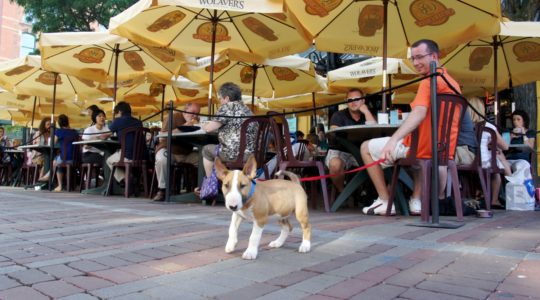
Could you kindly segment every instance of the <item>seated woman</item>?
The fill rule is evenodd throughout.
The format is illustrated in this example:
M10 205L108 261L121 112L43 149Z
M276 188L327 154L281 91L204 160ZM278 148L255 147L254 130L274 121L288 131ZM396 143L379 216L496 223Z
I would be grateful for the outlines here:
M82 136L82 140L98 140L104 138L103 133L111 132L106 124L106 115L104 111L100 109L98 109L92 112L92 119L93 125L85 129ZM103 151L91 146L86 145L83 147L82 162L85 163L101 164L104 162Z
M58 123L60 128L55 130L55 143L59 144L60 148L60 154L56 156L53 162L53 171L56 167L56 166L65 162L71 162L73 159L73 147L72 143L74 139L78 136L78 132L75 130L70 128L69 123L69 118L63 114L58 117ZM59 168L57 171L57 175L58 185L54 190L56 192L62 191L62 184L64 172L63 168ZM70 141L67 145L67 147L63 147L66 140Z
M218 155L221 160L225 162L236 160L239 154L240 138L240 129L245 118L234 118L235 117L249 117L253 115L252 111L241 101L241 90L239 86L230 82L222 84L218 92L218 98L220 102L220 107L217 112L218 117L201 126L207 132L218 131L219 147L219 151ZM215 150L218 145L205 145L202 152L205 172L207 177L211 175L215 157ZM248 132L248 141L246 150L246 154L253 153L255 146L255 137L256 133L253 129ZM250 155L244 155L246 159ZM226 117L231 116L232 118Z
M497 167L505 169L505 175L510 175L511 173L507 162L501 150L508 150L508 145L504 140L493 124L486 122L485 127L494 130L497 136L496 145L498 149L497 154ZM491 167L491 152L488 146L491 141L491 136L488 132L483 132L481 137L480 146L480 152L482 167L483 169ZM483 101L476 97L468 98L470 106L483 115L481 117L470 108L467 111L470 115L473 122L476 124L484 121L485 107ZM501 178L500 174L496 173L491 175L491 185L492 189L491 194L491 199L485 199L491 201L491 207L501 207L498 197L501 184Z
M510 142L511 145L518 144L523 144L529 147L530 149L513 148L505 157L509 160L524 160L530 163L530 155L531 151L534 151L535 139L536 134L534 130L528 129L529 125L529 116L525 111L521 110L517 110L512 113L512 121L514 126L510 134L511 139Z
M48 181L49 177L49 171L50 167L49 162L49 157L48 151L40 152L33 150L32 152L31 159L32 163L41 168L38 181ZM35 133L32 140L32 144L39 145L49 145L50 131L51 125L50 118L46 117L41 120L41 121L37 131Z

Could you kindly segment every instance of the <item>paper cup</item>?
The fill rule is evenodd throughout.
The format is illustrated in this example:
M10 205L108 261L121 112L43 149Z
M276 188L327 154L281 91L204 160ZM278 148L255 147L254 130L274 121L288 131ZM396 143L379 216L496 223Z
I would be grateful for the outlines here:
M401 114L402 118L402 122L403 121L408 117L409 113L403 113Z
M378 124L389 124L389 114L387 113L378 113Z

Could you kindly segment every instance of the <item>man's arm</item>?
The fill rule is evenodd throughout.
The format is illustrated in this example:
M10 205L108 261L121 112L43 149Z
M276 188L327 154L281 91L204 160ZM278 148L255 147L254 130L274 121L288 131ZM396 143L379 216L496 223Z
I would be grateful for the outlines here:
M366 119L365 124L369 125L370 124L376 124L377 122L376 120L370 111L367 105L363 104L360 108L360 111L364 114L365 118Z
M397 144L397 142L415 130L425 118L427 114L427 107L418 105L414 107L408 117L391 137L387 144L383 147L381 158L385 159L388 162L393 162L392 154Z
M206 131L207 132L212 132L216 131L223 125L221 122L215 121L208 121L208 122L202 125L202 129Z

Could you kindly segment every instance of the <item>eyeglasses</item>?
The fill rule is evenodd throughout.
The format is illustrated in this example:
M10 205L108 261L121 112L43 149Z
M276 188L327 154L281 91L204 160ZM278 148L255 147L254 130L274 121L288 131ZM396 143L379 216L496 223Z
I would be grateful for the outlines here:
M349 98L348 97L347 102L352 102L361 100L365 100L364 99L363 97L359 97L357 98Z
M427 56L433 54L431 53L426 53L428 54L414 56L409 58L410 61L413 62L416 60L420 60Z

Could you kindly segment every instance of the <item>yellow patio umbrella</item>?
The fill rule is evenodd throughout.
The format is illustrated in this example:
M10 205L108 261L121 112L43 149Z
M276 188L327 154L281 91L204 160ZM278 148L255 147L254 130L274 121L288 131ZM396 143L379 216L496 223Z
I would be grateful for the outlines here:
M420 39L431 39L437 42L442 48L470 41L485 36L491 36L498 33L498 25L501 15L500 0L376 0L367 1L357 0L341 0L337 1L309 0L302 1L294 0L285 0L288 8L315 41L316 48L322 51L362 54L374 56L406 58L408 47L414 42ZM386 109L386 94L383 98L383 110ZM386 76L383 76L383 89L386 89ZM383 70L387 69L384 62Z
M175 50L159 47L149 47L136 44L125 38L106 32L63 32L59 33L43 33L40 38L40 48L42 53L43 67L48 70L65 73L87 79L102 82L113 82L113 92L119 81L138 80L144 79L146 74L150 74L154 77L166 80L181 73L185 62L191 60ZM114 92L112 101L116 101Z
M373 57L357 63L328 72L327 77L329 91L345 93L351 88L360 88L366 93L374 93L381 90L383 78L383 57ZM394 86L405 84L420 77L415 70L406 64L404 60L393 58L387 58L387 72L390 84ZM398 92L402 92L416 91L418 83L401 88Z
M498 103L498 90L538 80L540 79L540 36L540 22L500 22L500 33L492 37L477 40L455 47L447 49L442 53L441 62L455 79L466 88L482 88L488 91L492 91L495 96L496 103Z
M290 56L274 59L266 59L261 64L239 61L240 58L228 52L228 54L220 54L216 56L214 71L214 81L217 87L226 82L234 82L238 84L245 95L251 95L253 104L256 97L280 97L299 94L309 92L321 91L323 88L320 82L322 79L316 76L313 65L309 59L303 58L296 56ZM187 72L186 76L193 81L207 83L210 71L210 57L206 57L198 60L198 67Z
M325 106L339 103L345 101L346 95L343 93L333 93L326 91L317 92L307 93L283 97L277 98L261 98L259 101L260 105L270 110L285 112L301 112L300 115L307 115L312 114L315 121L315 115L324 113L322 109L315 110L318 107Z
M128 38L133 41L143 44L168 47L186 54L200 57L209 55L213 57L215 53L226 50L242 52L245 61L260 63L266 58L275 58L307 50L311 45L311 40L305 37L301 31L297 30L287 14L283 13L283 0L237 1L217 1L149 0L141 0L110 20L109 28L111 32ZM212 91L213 77L213 59L211 59L209 84Z

